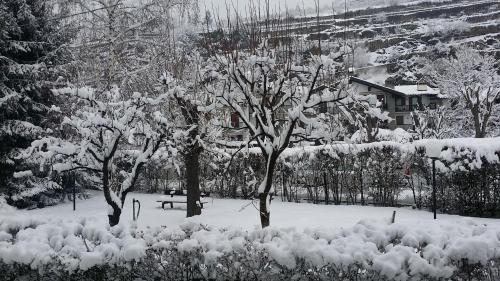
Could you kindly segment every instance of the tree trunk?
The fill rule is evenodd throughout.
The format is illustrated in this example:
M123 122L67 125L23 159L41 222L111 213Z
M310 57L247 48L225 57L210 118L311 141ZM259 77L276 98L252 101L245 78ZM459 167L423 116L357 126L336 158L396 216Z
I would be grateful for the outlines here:
M323 172L323 177L325 196L325 205L328 205L329 203L329 193L327 181L327 176L326 172Z
M376 118L368 116L366 118L366 124L367 142L370 143L374 142L376 141L376 137L378 133L377 121Z
M360 189L361 201L361 205L365 205L364 191L363 182L363 175L361 170L360 173Z
M270 202L269 194L271 190L272 186L272 182L277 159L279 155L276 151L267 157L269 157L267 165L265 178L263 183L264 185L264 190L261 192L259 192L260 208L260 217L262 229L270 225L270 211L268 207L268 199Z
M109 224L110 226L114 226L118 224L120 219L121 211L121 206L120 206L115 202L111 196L111 193L109 183L109 177L108 164L109 160L105 160L103 164L102 175L103 190L105 198L106 201L110 208L110 210L108 210L108 218Z
M270 195L267 193L261 193L259 194L260 206L260 219L262 228L268 227L270 224L270 212L267 207L267 197Z
M478 108L478 105L473 105L475 106L470 107L471 112L473 116L475 132L475 138L484 138L485 134L485 132L483 129L482 123L481 120L480 112ZM485 122L484 119L483 122Z
M286 185L286 178L284 173L282 173L282 183L283 189L282 194L284 198L283 202L284 201L290 202L292 200L290 200L288 191Z
M200 182L199 178L200 174L200 168L199 157L202 150L198 141L199 133L199 123L200 113L197 108L197 105L188 100L175 96L176 100L181 110L183 116L187 125L195 127L189 130L188 141L189 143L184 153L184 163L186 168L185 175L185 180L187 192L187 217L190 217L201 214L201 205L197 204L200 200Z
M108 214L109 225L112 226L114 226L118 224L120 219L121 213L121 209L119 208L114 208L113 206L113 212L112 214Z
M201 207L198 203L200 200L199 175L200 171L199 160L200 149L196 147L184 156L184 160L186 169L186 174L187 200L187 217L190 217L201 214Z

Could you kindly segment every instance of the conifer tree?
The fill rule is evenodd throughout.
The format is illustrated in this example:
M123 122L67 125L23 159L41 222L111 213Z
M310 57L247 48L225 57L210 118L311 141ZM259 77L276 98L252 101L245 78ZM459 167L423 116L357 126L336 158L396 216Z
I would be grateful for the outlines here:
M17 157L19 151L26 147L39 136L52 133L49 127L54 120L49 117L50 112L58 112L58 107L53 105L57 103L51 89L55 88L63 79L62 65L69 57L64 46L69 38L67 34L71 32L68 28L63 32L59 25L58 16L53 12L57 10L46 0L1 0L0 5L0 152L0 193L6 193L11 201L34 196L48 188L58 188L52 183L44 183L42 186L36 176L28 173L14 173L18 170L26 170L27 163ZM24 180L15 180L22 177Z

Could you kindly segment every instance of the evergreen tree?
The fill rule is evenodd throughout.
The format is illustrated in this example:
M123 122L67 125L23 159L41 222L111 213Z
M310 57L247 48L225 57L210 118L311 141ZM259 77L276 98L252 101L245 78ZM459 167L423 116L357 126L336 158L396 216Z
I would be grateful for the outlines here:
M24 148L29 146L31 142L41 136L53 132L49 128L54 120L49 116L50 112L57 112L58 108L52 105L58 104L50 90L54 88L62 81L62 66L68 57L64 44L70 39L67 35L71 30L66 28L63 33L54 11L61 9L44 0L1 0L0 5L0 176L0 193L6 193L11 202L20 200L24 197L32 197L44 191L44 187L57 187L52 183L40 184L39 174L33 175L29 173L14 173L30 166L29 161L19 159L18 154ZM44 170L36 169L36 173L43 174Z

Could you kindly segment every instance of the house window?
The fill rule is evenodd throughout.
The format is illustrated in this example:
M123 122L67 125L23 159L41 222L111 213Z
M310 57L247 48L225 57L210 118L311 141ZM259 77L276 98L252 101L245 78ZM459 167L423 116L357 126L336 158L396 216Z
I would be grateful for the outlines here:
M421 98L419 97L410 97L409 100L410 110L414 110L418 109L421 103Z
M371 86L368 86L368 91L370 92L372 88Z
M396 116L396 125L404 125L404 116Z
M406 102L404 97L396 97L395 99L397 107L398 106L404 106Z
M234 128L239 128L239 116L237 112L233 112L231 115L231 126Z
M405 97L395 97L395 111L398 112L403 112L408 111L408 110L405 104L406 104L406 102Z

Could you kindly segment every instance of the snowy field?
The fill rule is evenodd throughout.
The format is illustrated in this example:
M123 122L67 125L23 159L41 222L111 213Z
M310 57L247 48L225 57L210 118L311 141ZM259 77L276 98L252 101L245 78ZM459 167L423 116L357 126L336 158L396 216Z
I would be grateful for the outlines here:
M472 221L482 224L500 224L500 219L471 218L451 215L438 214L438 220L434 221L431 212L406 208L394 208L390 207L318 205L306 203L292 203L273 200L271 204L271 226L282 228L295 228L299 230L320 228L334 230L351 227L363 220L387 223L390 219L394 210L396 210L396 222L405 225L411 225L420 224L424 226L431 224L439 224L443 221L454 221L461 222ZM219 228L239 228L245 230L252 230L261 228L257 210L248 200L209 198L202 211L202 215L188 220ZM132 198L140 200L141 208L138 223L139 228L144 228L148 226L177 226L187 221L185 204L175 204L173 209L167 204L165 210L161 210L161 203L155 201L163 195L153 194L130 193L127 199L120 222L128 224L132 222ZM79 220L81 218L91 218L103 225L107 225L106 205L104 198L100 192L92 192L90 199L77 201L76 209L73 213L71 202L41 209L15 211L15 216L19 218L24 217L47 219ZM12 218L13 213L0 213L0 218ZM259 202L255 201L256 207Z

